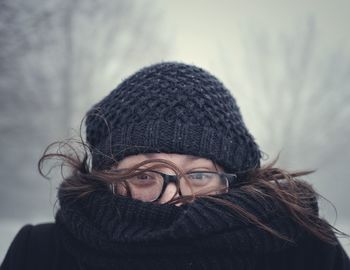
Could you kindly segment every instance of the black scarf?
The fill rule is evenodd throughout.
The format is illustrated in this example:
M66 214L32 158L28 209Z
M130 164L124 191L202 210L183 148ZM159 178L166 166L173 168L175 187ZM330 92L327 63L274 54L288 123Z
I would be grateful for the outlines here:
M175 205L148 203L121 196L116 196L107 190L97 191L80 199L73 199L65 196L63 191L59 192L60 209L56 216L56 222L60 229L65 248L77 259L84 269L215 269L253 269L266 254L276 253L289 248L295 244L279 238L253 224L247 222L229 208L206 198L197 198L194 202L179 207ZM276 230L281 234L295 241L300 237L302 231L300 227L290 219L290 215L281 205L271 198L258 199L237 189L219 197L235 204L255 215L265 224Z

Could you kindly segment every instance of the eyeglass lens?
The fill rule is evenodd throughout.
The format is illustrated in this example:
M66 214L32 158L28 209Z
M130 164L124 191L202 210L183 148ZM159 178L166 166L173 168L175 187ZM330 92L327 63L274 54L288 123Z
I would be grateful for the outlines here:
M179 188L183 196L191 195L196 194L202 194L211 195L223 192L228 186L228 182L227 178L216 173L206 172L195 172L186 174L186 177L181 177L179 181ZM138 199L144 201L153 201L157 199L161 194L164 184L164 180L161 174L156 172L148 171L144 172L126 180L126 184L132 198Z

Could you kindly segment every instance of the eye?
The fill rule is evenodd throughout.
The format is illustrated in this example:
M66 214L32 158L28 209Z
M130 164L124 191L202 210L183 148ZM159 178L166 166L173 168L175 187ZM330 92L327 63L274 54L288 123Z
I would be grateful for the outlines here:
M142 174L135 176L137 180L148 181L146 180L151 180L152 178L151 176L145 173L143 174Z
M130 184L136 186L152 185L156 183L160 182L161 178L156 174L151 172L146 172L139 174L127 180L129 183Z
M190 179L191 184L196 185L205 185L209 182L215 178L216 174L214 174L210 172L194 172L187 174L189 181Z

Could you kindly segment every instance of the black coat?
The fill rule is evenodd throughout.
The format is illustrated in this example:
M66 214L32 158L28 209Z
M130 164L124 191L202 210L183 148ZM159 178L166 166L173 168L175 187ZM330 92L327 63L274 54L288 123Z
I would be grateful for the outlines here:
M56 225L52 224L42 224L35 226L27 225L22 228L15 238L10 248L0 269L5 270L60 270L80 269L77 261L70 255L66 251L58 237ZM350 269L350 264L349 259L340 245L334 246L323 242L313 238L309 238L303 240L299 247L292 248L282 253L278 253L274 254L275 267L268 270L276 269L281 270L289 269L308 270L314 269L321 270L346 270ZM259 267L260 270L267 269Z

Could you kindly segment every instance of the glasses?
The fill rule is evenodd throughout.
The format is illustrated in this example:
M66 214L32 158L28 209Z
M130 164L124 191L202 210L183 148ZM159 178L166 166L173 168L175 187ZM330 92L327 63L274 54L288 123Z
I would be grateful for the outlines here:
M161 172L150 170L145 170L121 182L115 184L111 184L111 188L114 194L116 186L119 193L130 196L135 199L150 202L154 202L160 199L166 188L169 183L175 183L180 196L205 195L213 195L227 192L229 188L237 179L237 175L235 174L222 173L206 171L197 171L185 174L179 178L177 175L169 175Z

